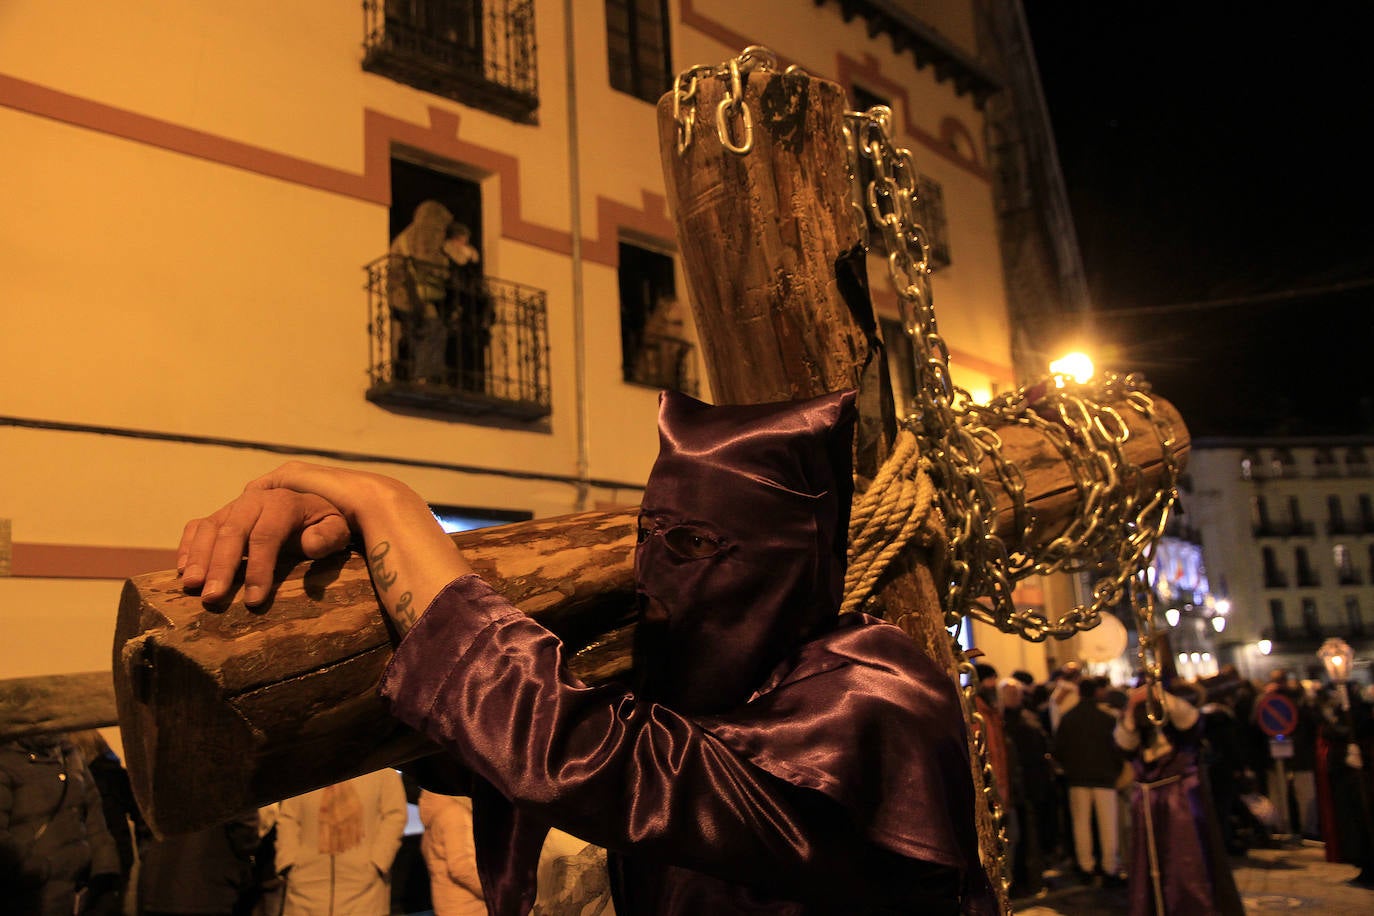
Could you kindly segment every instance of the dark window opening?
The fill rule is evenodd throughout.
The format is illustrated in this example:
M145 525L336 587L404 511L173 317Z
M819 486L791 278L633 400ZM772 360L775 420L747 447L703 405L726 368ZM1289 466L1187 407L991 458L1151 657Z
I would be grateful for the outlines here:
M1307 548L1299 545L1295 550L1295 562L1297 574L1297 583L1299 587L1315 587L1319 585L1318 578L1311 564Z
M613 88L654 104L670 87L674 75L671 63L668 0L606 0L605 6L610 82Z
M622 377L627 382L658 388L670 389L693 395L697 394L695 347L686 334L686 306L677 297L675 263L672 256L622 241L619 246L618 279L620 302L622 357Z
M393 159L389 251L367 266L372 359L368 397L376 403L426 408L475 416L487 414L519 420L539 419L551 412L545 291L484 275L481 192L478 182L403 159Z
M363 69L414 87L521 122L533 123L538 99L533 0L363 0L365 25Z
M1316 601L1311 598L1303 598L1301 604L1302 623L1305 633L1309 636L1319 636L1321 631Z
M1345 598L1344 602L1347 622L1351 635L1358 636L1364 636L1365 630L1358 598L1351 596Z
M1327 495L1327 504L1328 518L1327 529L1329 534L1344 534L1348 533L1343 515L1343 509L1340 497L1336 495Z
M1266 498L1260 494L1251 498L1252 529L1254 536L1266 536L1275 533L1269 515Z
M1264 584L1266 588L1282 588L1287 587L1287 578L1278 567L1275 551L1272 547L1263 547L1262 552L1262 557Z
M855 109L860 112L865 112L872 108L881 106L891 109L891 101L885 97L858 85L851 85L850 93Z
M1287 628L1285 614L1284 602L1280 599L1269 599L1269 611L1272 625L1275 637L1282 639L1287 635Z
M1290 496L1288 502L1290 524L1289 525L1289 533L1297 535L1311 535L1314 531L1314 527L1310 522L1306 521L1302 512L1298 496Z
M1366 534L1374 534L1374 502L1369 494L1362 494L1358 496L1358 501L1360 520L1360 532Z
M1338 585L1360 585L1360 573L1355 569L1350 551L1347 545L1342 543L1337 543L1332 547L1333 563L1336 570Z
M891 380L895 407L899 420L909 416L915 411L916 380L915 376L916 360L912 339L906 332L902 321L890 318L880 318L882 334L888 365L888 373Z

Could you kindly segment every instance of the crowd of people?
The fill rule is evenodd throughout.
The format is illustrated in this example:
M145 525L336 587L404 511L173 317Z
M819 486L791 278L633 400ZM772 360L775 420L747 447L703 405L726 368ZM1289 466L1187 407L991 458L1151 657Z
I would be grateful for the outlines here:
M0 743L0 912L17 916L190 916L369 916L432 911L440 916L487 913L474 852L471 798L430 791L392 768L376 771L251 811L192 833L157 839L144 823L133 797L127 772L97 730L65 735L53 734ZM570 913L613 916L604 850L559 831L551 831L540 857L536 916ZM409 823L413 840L411 857L403 849ZM407 801L417 810L419 824L409 813Z
M1022 670L1003 680L991 665L978 664L978 706L986 722L989 756L1007 822L1013 898L1033 897L1059 878L1130 888L1133 914L1243 913L1228 861L1287 833L1324 842L1327 858L1363 868L1354 882L1372 887L1374 846L1367 804L1374 786L1364 762L1374 750L1374 709L1366 693L1325 688L1279 669L1261 686L1228 671L1199 683L1172 679L1153 718L1145 686L1120 687L1068 664L1041 683ZM96 730L67 736L40 736L0 745L0 887L16 914L209 914L275 916L322 913L373 916L393 912L392 875L407 823L407 798L417 804L423 833L411 883L422 882L420 906L444 915L486 912L472 840L472 805L466 796L425 791L393 770L379 771L278 803L193 834L159 842L143 824L119 760ZM540 912L612 912L603 850L554 830L539 861ZM1279 768L1256 718L1258 702L1270 692L1287 696L1298 709L1297 725L1284 740L1292 749Z
M1144 684L1119 686L1069 663L1041 683L1024 670L1003 679L992 665L977 664L978 705L984 721L990 762L1005 812L1014 898L1034 896L1062 880L1129 887L1133 915L1243 913L1230 868L1230 858L1275 843L1280 833L1324 842L1328 860L1348 862L1362 869L1352 883L1374 888L1374 856L1368 801L1374 794L1371 768L1363 766L1374 744L1374 707L1356 685L1337 690L1277 669L1263 685L1241 678L1232 667L1199 682L1166 676L1164 693L1153 698ZM1296 726L1280 742L1286 749L1272 754L1271 739L1256 719L1261 698L1273 692L1289 698L1298 711Z

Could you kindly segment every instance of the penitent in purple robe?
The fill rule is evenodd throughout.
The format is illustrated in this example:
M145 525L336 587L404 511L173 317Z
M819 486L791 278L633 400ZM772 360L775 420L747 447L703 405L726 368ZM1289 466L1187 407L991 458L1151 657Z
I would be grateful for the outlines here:
M838 615L849 507L853 396L850 392L797 403L714 408L670 392L660 404L661 451L645 492L635 566L642 605L634 660L638 684L588 687L569 674L562 642L471 575L449 584L402 642L382 685L394 714L438 743L479 777L473 794L477 854L489 908L497 914L524 914L532 903L538 850L549 825L605 847L618 914L771 913L993 913L996 907L977 850L971 778L959 702L952 681L898 629L864 614Z

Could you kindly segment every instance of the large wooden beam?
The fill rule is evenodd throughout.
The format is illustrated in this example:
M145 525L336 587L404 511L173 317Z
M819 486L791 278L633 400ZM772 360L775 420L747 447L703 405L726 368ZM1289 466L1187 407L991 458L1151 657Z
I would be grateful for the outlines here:
M387 714L376 690L395 643L383 620L364 560L353 553L291 568L266 609L248 610L236 589L232 600L213 612L184 591L174 571L144 575L126 583L119 611L114 650L114 679L127 765L145 819L160 834L188 833L249 808L419 756L434 749ZM636 513L628 509L521 523L453 536L476 571L511 600L561 634L574 651L573 670L588 680L605 680L628 666Z
M110 672L90 672L75 674L50 675L0 680L0 742L46 733L71 732L114 725L118 720Z

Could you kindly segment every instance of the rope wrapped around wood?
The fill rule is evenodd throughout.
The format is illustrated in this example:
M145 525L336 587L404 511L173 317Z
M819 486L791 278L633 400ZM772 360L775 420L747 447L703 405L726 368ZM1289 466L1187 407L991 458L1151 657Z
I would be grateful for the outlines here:
M922 468L916 436L908 429L901 429L891 452L868 489L853 501L849 531L848 562L841 613L856 612L863 608L892 561L899 556L927 520L934 494L934 484Z

